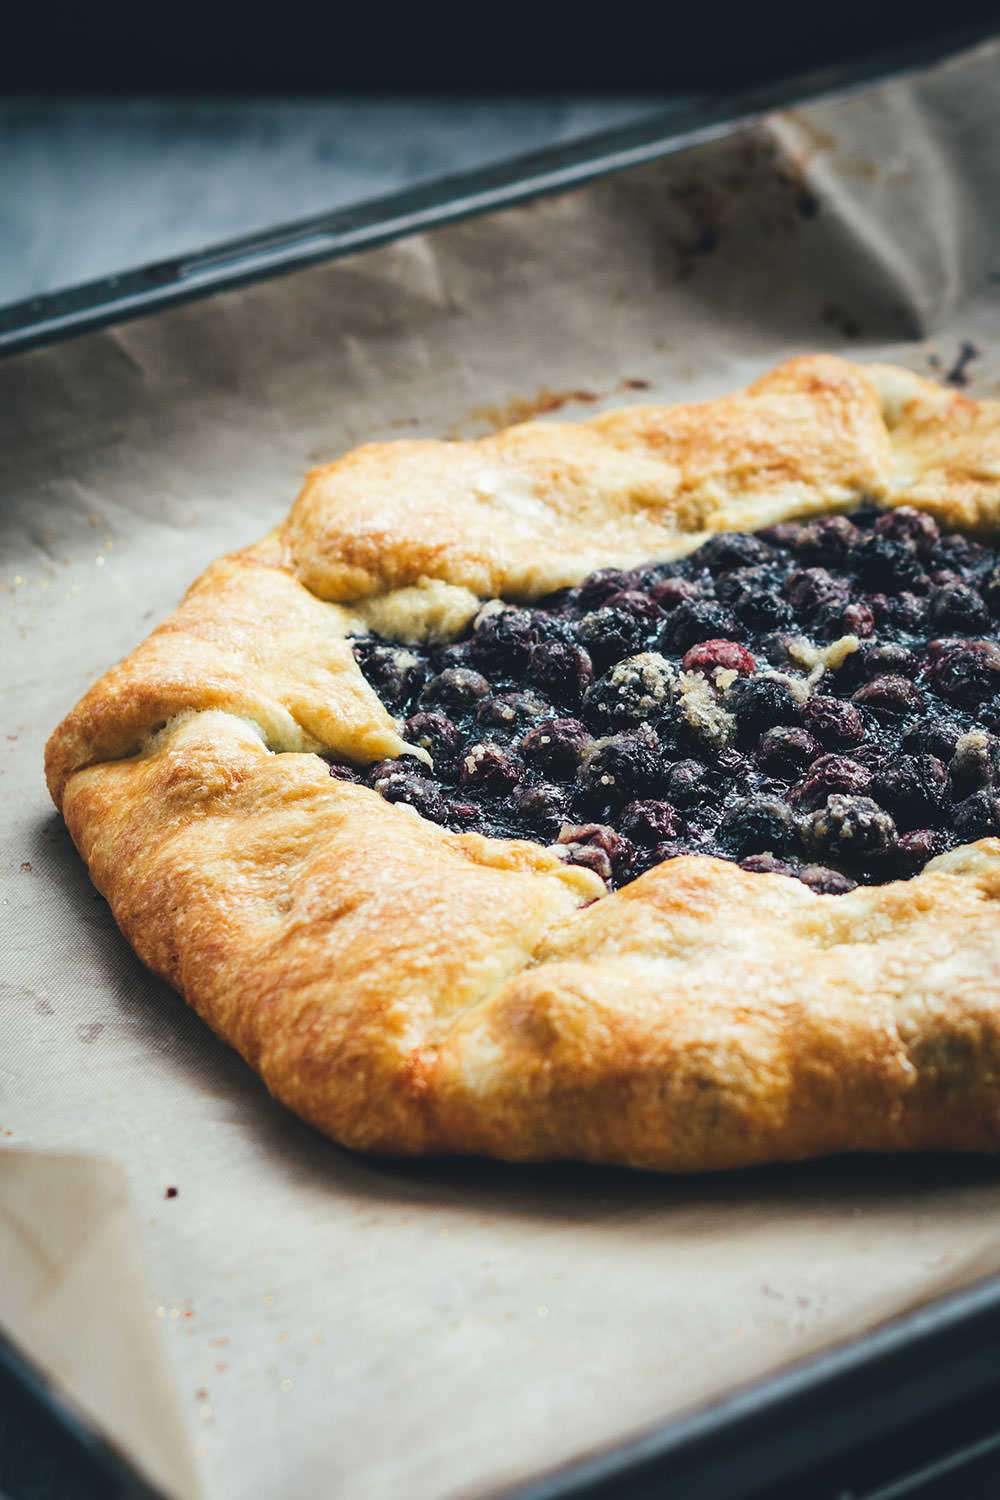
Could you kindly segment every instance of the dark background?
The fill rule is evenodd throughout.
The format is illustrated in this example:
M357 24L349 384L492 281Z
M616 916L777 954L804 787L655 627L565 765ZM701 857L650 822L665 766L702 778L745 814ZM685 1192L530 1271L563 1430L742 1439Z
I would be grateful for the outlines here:
M233 7L214 0L144 3L140 0L8 0L0 27L0 92L365 92L585 91L729 89L924 41L952 30L1000 25L1000 4L964 0L924 8L917 0L800 0L799 4L670 3L577 5L485 3L446 4L283 0L278 5Z

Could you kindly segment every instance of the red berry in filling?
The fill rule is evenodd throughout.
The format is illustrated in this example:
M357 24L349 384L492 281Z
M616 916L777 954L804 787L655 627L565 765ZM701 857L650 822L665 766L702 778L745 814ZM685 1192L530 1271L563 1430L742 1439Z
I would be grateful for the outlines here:
M748 650L733 640L715 639L702 642L691 647L685 654L682 661L682 670L703 672L707 675L718 669L734 670L745 676L756 670L756 663Z

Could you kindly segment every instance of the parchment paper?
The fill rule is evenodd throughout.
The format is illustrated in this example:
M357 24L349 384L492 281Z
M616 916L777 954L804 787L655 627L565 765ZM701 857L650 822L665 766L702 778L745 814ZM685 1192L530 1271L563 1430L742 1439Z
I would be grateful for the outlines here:
M272 1102L250 1071L141 968L115 930L44 795L40 761L46 734L94 678L142 637L210 559L263 533L288 507L306 467L363 440L421 433L471 435L543 407L574 417L628 399L699 398L734 388L791 352L827 348L945 375L969 340L965 369L975 394L1000 391L1000 48L994 45L861 98L783 116L721 144L607 179L591 187L24 357L0 368L4 705L2 1142L107 1156L124 1165L153 1277L147 1314L159 1323L209 1500L482 1496L611 1443L943 1292L1000 1270L1000 1166L988 1160L848 1161L685 1181L621 1172L364 1161L337 1150Z

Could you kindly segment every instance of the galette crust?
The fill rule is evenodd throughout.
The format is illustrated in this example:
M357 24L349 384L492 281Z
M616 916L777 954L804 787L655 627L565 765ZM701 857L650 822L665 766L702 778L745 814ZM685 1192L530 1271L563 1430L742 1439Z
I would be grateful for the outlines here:
M370 623L401 640L461 630L483 597L534 598L600 567L686 554L717 529L747 529L871 500L926 507L946 526L1000 531L1000 404L971 401L901 370L815 356L789 361L737 396L691 406L630 408L577 424L527 424L478 442L371 445L312 475L285 525L260 543L213 565L148 640L95 685L50 739L48 783L95 881L135 951L257 1069L275 1095L320 1129L354 1149L404 1153L479 1152L517 1160L572 1159L689 1171L856 1151L1000 1148L1000 840L985 839L934 860L913 880L826 897L785 876L751 874L728 862L690 855L664 863L611 896L596 876L531 843L452 834L364 788L332 779L317 751L362 762L399 754L405 742L355 664L349 638Z

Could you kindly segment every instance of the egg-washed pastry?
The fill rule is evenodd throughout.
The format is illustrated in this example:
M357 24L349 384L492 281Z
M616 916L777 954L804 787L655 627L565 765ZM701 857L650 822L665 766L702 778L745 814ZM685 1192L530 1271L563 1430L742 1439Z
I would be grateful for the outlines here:
M740 394L699 404L622 408L581 423L527 423L474 442L402 441L367 445L312 473L286 521L261 542L214 563L167 621L92 688L51 737L48 784L94 880L135 951L259 1072L274 1096L348 1148L384 1153L481 1153L514 1160L573 1159L690 1172L845 1152L1000 1148L1000 403L977 402L900 369L819 355L787 361Z

